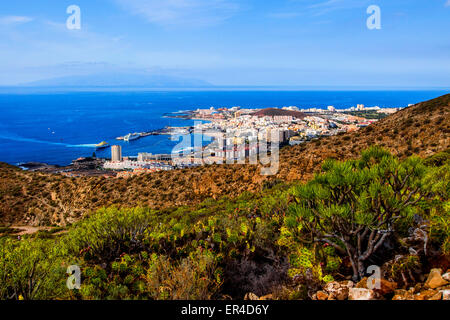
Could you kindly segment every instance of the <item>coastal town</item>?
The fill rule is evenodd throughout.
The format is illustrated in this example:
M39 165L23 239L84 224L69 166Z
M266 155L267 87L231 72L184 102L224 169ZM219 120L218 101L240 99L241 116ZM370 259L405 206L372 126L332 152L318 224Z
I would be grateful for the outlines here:
M68 176L101 175L106 177L127 178L132 176L166 170L171 170L216 163L253 163L263 150L267 152L274 143L278 146L289 145L298 145L317 138L355 131L396 112L402 108L365 107L361 104L345 109L338 109L333 106L329 106L325 109L315 108L301 109L294 106L279 108L253 109L237 107L199 109L164 115L168 117L196 120L194 126L176 127L168 127L153 131L132 133L115 139L130 142L151 135L168 135L171 140L178 141L181 137L182 143L169 154L140 153L132 156L122 156L122 145L114 145L110 146L111 156L107 159L100 159L95 157L81 158L75 160L68 167L47 166L29 166L27 169L58 173ZM209 138L209 142L204 144L205 137ZM200 136L200 142L196 137ZM108 148L109 144L104 143Z

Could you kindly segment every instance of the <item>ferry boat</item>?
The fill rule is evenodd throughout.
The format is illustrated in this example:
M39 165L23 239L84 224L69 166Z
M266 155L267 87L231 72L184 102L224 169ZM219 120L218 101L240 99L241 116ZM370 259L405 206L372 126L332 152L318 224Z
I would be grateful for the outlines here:
M139 139L141 136L141 134L137 133L130 133L125 136L124 137L124 141L128 141L127 142Z
M109 147L109 144L107 142L103 141L101 142L100 143L95 145L95 146L97 150L102 149Z

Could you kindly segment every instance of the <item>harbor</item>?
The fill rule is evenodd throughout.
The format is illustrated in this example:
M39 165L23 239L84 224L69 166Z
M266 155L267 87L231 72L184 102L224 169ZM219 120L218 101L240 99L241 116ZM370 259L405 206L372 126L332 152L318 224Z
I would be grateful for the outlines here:
M149 136L162 135L185 134L191 134L195 128L191 126L177 127L166 126L166 127L159 129L144 132L140 132L130 133L126 135L117 137L114 139L121 141L131 141L139 139L145 137Z
M354 107L339 110L330 105L325 109L316 108L300 109L294 106L280 108L248 109L239 107L199 109L193 111L171 114L176 117L182 115L183 120L199 120L194 126L166 126L160 129L138 132L132 132L114 139L123 142L111 145L106 140L94 145L96 152L90 157L83 157L73 161L71 165L63 167L41 166L30 165L30 170L41 170L73 176L84 175L102 175L110 177L128 177L141 174L216 163L243 161L252 157L256 157L274 143L280 145L296 145L318 138L358 130L402 108L365 107L362 103ZM155 151L155 145L151 141L143 143L137 142L142 138L167 134L169 141L164 142L171 150L152 154L147 151ZM137 152L133 153L129 149L132 144ZM197 139L201 135L201 145ZM123 149L126 155L121 155ZM160 139L157 143L165 141ZM178 142L182 136L181 143Z

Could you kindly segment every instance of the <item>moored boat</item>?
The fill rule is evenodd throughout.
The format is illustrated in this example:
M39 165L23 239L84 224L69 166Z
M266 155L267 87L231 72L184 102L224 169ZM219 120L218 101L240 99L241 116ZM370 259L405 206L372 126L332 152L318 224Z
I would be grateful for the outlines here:
M100 142L101 143L95 145L96 149L103 149L109 147L109 144L107 142L104 141Z
M139 139L141 136L141 134L139 133L130 133L125 136L124 137L124 141L128 141L128 142L130 141Z

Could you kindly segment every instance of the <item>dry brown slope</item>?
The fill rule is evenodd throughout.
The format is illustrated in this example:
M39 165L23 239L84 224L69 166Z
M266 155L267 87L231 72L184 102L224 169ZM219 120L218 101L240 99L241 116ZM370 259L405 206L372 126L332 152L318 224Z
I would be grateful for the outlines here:
M81 178L70 178L33 172L26 172L5 164L0 164L0 223L20 223L32 225L64 224L73 222L81 217L89 210L111 205L132 207L141 205L161 208L169 206L190 205L197 203L209 197L217 198L226 195L233 197L245 191L259 191L264 181L277 178L290 181L309 179L320 167L321 162L328 157L347 159L356 157L362 149L374 144L382 145L401 157L405 157L411 154L425 156L450 148L450 94L441 97L407 108L360 131L321 139L295 147L286 147L281 150L279 174L269 177L261 176L258 166L240 165L216 165L197 168L156 173L129 179Z
M320 139L310 143L285 149L280 156L281 169L279 174L280 178L291 180L302 179L309 179L314 171L323 160L329 157L340 159L347 159L357 157L361 150L375 144L383 146L402 158L414 154L425 157L448 148L450 144L450 94L406 108L359 131Z

